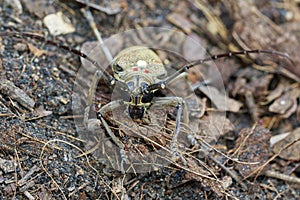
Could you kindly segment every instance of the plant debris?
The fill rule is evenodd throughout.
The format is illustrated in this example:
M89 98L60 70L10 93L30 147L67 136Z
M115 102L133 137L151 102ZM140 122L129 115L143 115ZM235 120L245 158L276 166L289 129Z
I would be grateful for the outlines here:
M103 106L120 96L116 91L110 91L102 77L98 81L90 112L89 131L82 123L92 78L97 67L69 52L35 39L4 36L0 38L0 198L9 199L300 199L299 179L300 175L299 141L300 113L300 59L299 55L300 43L300 1L249 1L241 0L219 1L214 0L136 1L104 1L96 0L82 1L6 0L0 3L1 32L26 32L37 33L46 39L80 50L96 61L111 74L110 61L105 58L104 45L113 56L128 46L139 45L151 47L158 55L164 64L169 75L192 61L227 52L253 49L270 50L286 52L292 60L277 55L263 53L220 58L214 62L210 61L192 68L164 89L158 92L157 96L176 96L184 98L188 110L189 124L181 123L176 145L183 159L173 159L171 150L177 110L175 106L154 106L145 113L145 119L133 121L128 115L128 110L122 108L107 112L104 116L113 133L122 143L129 162L121 163L120 151L97 117L97 111ZM90 8L95 24L103 40L102 48L97 40L85 15ZM127 170L124 174L119 170L122 165ZM166 31L156 31L159 27Z
M0 82L0 91L2 94L7 96L12 99L16 101L29 110L33 110L35 103L35 101L31 98L21 89L16 86L10 81L5 79L1 79Z
M282 139L273 145L273 150L275 153L279 153L279 157L280 157L283 159L291 160L292 161L299 161L300 159L300 154L299 156L300 148L300 128L297 128L288 134ZM290 146L288 148L283 151L281 150L283 149L290 144ZM299 142L294 143L292 142L297 141Z
M246 163L236 163L235 167L243 177L247 177L249 175L258 168L260 167L268 160L270 152L270 146L269 142L271 135L269 131L262 127L258 126L254 126L252 129L248 128L246 129L242 129L236 142L234 150L234 155L237 156L239 161L248 162Z

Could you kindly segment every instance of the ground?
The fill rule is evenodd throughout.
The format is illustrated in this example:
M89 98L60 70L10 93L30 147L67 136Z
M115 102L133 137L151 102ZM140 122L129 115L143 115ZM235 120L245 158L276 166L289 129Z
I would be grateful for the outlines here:
M98 29L106 40L105 44L114 57L121 49L134 45L151 47L164 63L169 75L185 64L214 55L234 51L261 49L261 53L228 57L191 68L188 73L188 85L184 79L171 84L156 96L181 96L187 103L190 121L188 125L182 123L178 140L178 149L183 159L172 160L171 144L177 111L175 107L152 107L142 121L132 122L125 110L108 112L104 116L114 134L125 145L124 149L132 163L142 161L143 165L125 165L125 173L120 172L120 153L111 148L114 143L101 124L92 131L81 125L95 66L85 63L75 54L39 40L26 37L15 37L8 34L0 36L0 199L299 199L300 193L299 153L300 147L300 108L299 103L300 89L300 61L298 53L300 49L300 1L259 1L230 0L225 2L216 0L176 1L121 1L90 1L90 7ZM38 34L47 39L83 51L102 66L109 66L103 53L98 49L91 50L98 42L87 20L81 11L86 5L85 1L34 0L5 1L0 3L0 16L1 32L29 32ZM97 118L94 111L118 97L119 92L109 90L104 81L100 78L91 107L91 118ZM60 34L52 31L61 27L58 20L50 21L55 24L50 27L45 17L58 12L66 18ZM191 87L195 88L194 93L186 90ZM110 75L113 70L106 68ZM145 161L151 166L146 168Z

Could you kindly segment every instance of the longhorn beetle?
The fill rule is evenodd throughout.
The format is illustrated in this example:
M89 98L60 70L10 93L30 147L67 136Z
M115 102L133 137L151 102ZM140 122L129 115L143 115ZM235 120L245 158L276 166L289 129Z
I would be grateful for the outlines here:
M166 87L170 82L189 69L205 62L216 60L223 57L230 57L239 55L260 54L271 54L286 58L293 62L287 53L269 50L247 50L227 53L216 55L189 63L181 67L176 72L165 78L167 72L160 58L154 51L147 47L139 46L132 46L121 51L114 59L112 65L113 77L106 71L102 69L98 63L87 55L79 51L46 39L42 36L27 32L1 32L0 36L7 36L29 38L35 39L71 52L76 55L81 57L92 63L97 69L94 75L91 86L89 91L88 104L85 110L84 117L84 123L87 128L91 130L90 123L94 120L102 124L113 141L120 149L121 159L121 170L124 171L123 167L123 163L128 161L125 154L124 145L113 133L103 116L107 112L113 109L121 106L125 104L132 119L142 119L146 110L154 104L176 107L177 111L176 122L175 128L171 144L171 150L175 159L179 158L185 163L184 159L177 150L177 139L180 127L180 123L181 115L183 114L184 123L188 124L188 118L187 109L183 98L177 97L160 97L153 99L155 92ZM118 84L118 91L121 95L121 99L112 101L100 108L98 115L99 119L89 119L89 114L98 80L102 75L107 85L112 89Z

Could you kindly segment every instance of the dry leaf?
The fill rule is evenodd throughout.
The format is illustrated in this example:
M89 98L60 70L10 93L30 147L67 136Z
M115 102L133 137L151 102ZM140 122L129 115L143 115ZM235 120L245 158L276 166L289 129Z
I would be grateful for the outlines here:
M133 121L129 116L125 114L123 109L117 109L112 112L113 114L112 116L114 120L118 123L119 127L126 135L130 136L141 137L145 136L146 137L150 137L154 136L161 135L161 132L165 124L167 116L167 114L166 110L161 107L157 106L158 107L154 106L149 109L144 115L143 120L140 122Z
M283 118L287 118L295 112L297 108L297 98L299 97L300 93L300 92L299 88L295 88L289 91L284 94L270 105L269 110L271 112L281 114Z
M167 16L167 20L169 21L183 30L185 33L190 34L192 30L193 25L188 19L184 17L181 14L175 13L174 12L172 13Z
M52 114L54 112L45 110L43 106L42 105L40 106L37 108L36 108L34 112L36 116L37 115L39 117L44 117Z
M47 54L47 51L40 49L29 43L27 43L29 50L33 53L35 57L39 57L45 54Z
M29 0L22 0L22 2L24 6L29 12L40 18L43 18L45 15L56 12L55 11L55 7L54 9L53 3L47 1L41 0L33 0L35 1Z
M297 116L297 120L300 125L300 108L299 104L296 112Z
M204 39L199 37L197 34L193 33L190 33L187 38L184 42L182 48L184 58L185 58L190 61L198 60L201 59L205 58L206 53L207 43Z
M218 90L214 87L210 86L204 86L206 87L204 87L202 86L197 88L206 95L213 103L217 108L218 110L223 111L238 112L243 104L241 103L240 102L228 97L224 94L223 94Z
M222 112L208 112L208 115L205 115L199 124L200 130L200 132L208 139L205 139L206 142L211 143L215 143L218 139L221 136L230 131L234 129L234 125L226 118L224 113Z
M276 99L283 93L285 87L283 83L282 85L281 81L276 88L270 92L266 98L266 99L263 103L263 104L267 104Z
M280 141L274 144L273 149L273 150L275 153L279 153L280 151L279 157L288 160L295 160L299 161L300 159L300 141L297 142L292 145L286 149L282 151L280 150L282 149L287 145L300 138L300 128L297 128L290 133L284 138Z

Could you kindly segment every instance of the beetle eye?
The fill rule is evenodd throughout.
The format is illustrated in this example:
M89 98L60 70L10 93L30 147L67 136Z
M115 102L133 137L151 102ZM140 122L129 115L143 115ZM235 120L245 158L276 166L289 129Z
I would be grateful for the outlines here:
M154 96L153 93L146 93L148 94L144 94L142 97L141 102L144 103L150 103L152 100Z
M124 69L117 63L118 64L114 65L114 71L119 72L123 71Z
M144 82L141 82L141 87L142 89L146 89L148 85Z
M135 82L131 81L127 83L127 86L130 92L131 91L134 89L134 83Z

